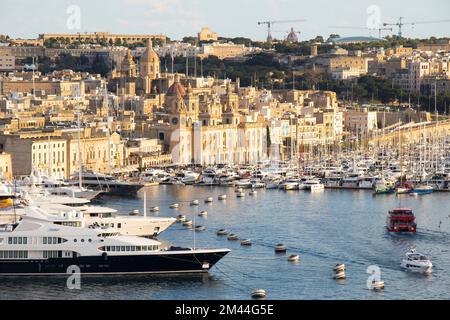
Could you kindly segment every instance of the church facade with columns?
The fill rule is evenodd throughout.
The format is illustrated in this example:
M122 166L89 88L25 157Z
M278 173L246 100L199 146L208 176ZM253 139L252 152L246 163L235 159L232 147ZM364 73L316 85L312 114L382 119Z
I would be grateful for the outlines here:
M173 163L177 165L184 165L195 164L200 165L229 164L254 164L267 159L267 130L265 122L245 122L239 113L239 98L230 84L227 88L226 94L219 96L214 94L203 96L201 102L199 95L194 94L190 84L186 89L180 82L179 76L175 76L174 82L167 92L164 106L167 116L167 123L155 125L156 135L168 148L172 155Z

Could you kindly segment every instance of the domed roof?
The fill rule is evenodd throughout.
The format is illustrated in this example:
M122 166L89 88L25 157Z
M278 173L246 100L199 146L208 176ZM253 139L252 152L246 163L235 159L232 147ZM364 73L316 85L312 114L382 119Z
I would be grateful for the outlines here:
M337 43L343 44L350 43L357 43L372 42L387 41L384 39L374 37L360 36L355 36L353 37L348 37L335 39L334 42Z
M148 38L147 47L146 49L141 57L141 62L150 62L159 61L159 57L157 53L153 50L152 46L152 42L150 38L149 40Z
M183 97L186 95L186 90L182 84L180 83L179 74L175 75L175 81L169 88L167 92L167 96L168 95L174 96L179 95Z
M299 40L297 33L295 32L293 28L291 28L291 32L288 34L287 39L288 42L298 42Z

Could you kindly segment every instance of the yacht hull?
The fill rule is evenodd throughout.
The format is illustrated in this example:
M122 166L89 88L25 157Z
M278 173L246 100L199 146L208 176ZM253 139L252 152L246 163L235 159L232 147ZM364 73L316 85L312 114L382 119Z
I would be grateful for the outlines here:
M144 186L140 184L109 184L100 182L98 183L84 183L83 186L90 189L103 191L102 192L103 195L116 196L131 196L129 195L135 196Z
M67 269L72 266L79 266L82 275L134 274L165 274L188 273L206 273L221 259L230 252L227 250L211 250L194 253L190 251L164 252L148 255L118 256L83 256L75 258L53 258L46 260L0 260L0 276L38 276L63 275L72 274Z

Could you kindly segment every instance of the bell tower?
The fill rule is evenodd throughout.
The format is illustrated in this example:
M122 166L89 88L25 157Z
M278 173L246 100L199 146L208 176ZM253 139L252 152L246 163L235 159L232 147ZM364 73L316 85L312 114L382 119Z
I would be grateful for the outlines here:
M167 112L169 116L169 123L173 126L187 126L187 109L185 101L186 91L182 84L180 82L179 75L175 75L175 80L173 84L169 88L166 94L165 103L165 107Z
M222 120L223 124L234 125L238 125L240 122L240 116L238 111L239 107L239 96L235 93L234 93L230 82L227 86L227 93L221 98L221 102L223 106L224 112L222 116Z

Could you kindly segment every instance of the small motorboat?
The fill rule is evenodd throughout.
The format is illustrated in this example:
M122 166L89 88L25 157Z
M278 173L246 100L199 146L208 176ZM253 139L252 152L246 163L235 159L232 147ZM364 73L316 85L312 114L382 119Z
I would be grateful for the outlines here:
M419 193L415 192L412 192L408 194L412 197L416 197L419 196Z
M285 253L287 251L287 247L283 244L277 244L275 247L275 252L278 253Z
M128 214L131 216L138 216L140 212L139 213L139 209L138 211L137 209L132 211Z
M228 235L228 231L225 229L221 229L217 231L217 235L220 236L224 236Z
M371 289L376 291L383 290L385 287L385 282L383 281L379 281L373 280L371 284Z
M434 192L434 188L432 186L426 185L418 185L420 186L416 186L413 190L413 192L418 194L421 195L430 194Z
M266 291L262 289L256 289L251 292L251 297L255 299L262 299L266 297Z
M252 241L250 239L246 239L242 241L241 242L241 246L250 246L252 245Z
M198 206L200 204L199 200L194 200L190 202L190 205L193 206Z
M227 199L227 195L221 195L217 198L222 201Z
M174 203L169 206L171 209L178 209L179 208L179 204L178 203Z
M272 190L279 189L279 185L277 184L273 184L269 183L268 185L267 183L266 189L268 190Z
M401 267L408 271L421 273L425 273L427 274L432 273L433 264L432 263L425 255L418 252L414 249L412 249L406 253L406 257L403 259L401 263Z
M243 188L236 188L235 191L235 193L242 193L243 192Z
M410 188L402 187L398 187L397 189L396 187L396 192L398 195L407 194L411 192L411 189Z
M209 198L205 199L205 203L212 203L214 201L212 197L207 197Z
M230 234L227 239L231 241L237 241L239 238L240 237L236 234Z
M191 220L188 220L184 221L182 225L185 227L192 227L193 223L193 221Z
M176 219L178 223L183 222L187 221L186 220L186 216L184 215L178 215L176 218Z
M156 206L154 207L153 207L149 210L152 212L159 212L160 211L160 207Z
M195 229L196 232L202 232L206 230L206 227L204 226L196 226Z
M298 262L300 260L300 256L298 255L291 255L290 257L289 255L288 261L291 262Z
M245 197L245 193L244 192L240 192L236 194L238 198L244 198Z
M253 190L249 192L250 197L251 196L254 196L258 194L259 193L255 190Z
M208 216L208 212L207 211L203 211L199 213L200 218L201 217L205 217Z

